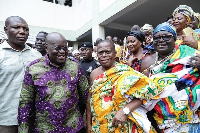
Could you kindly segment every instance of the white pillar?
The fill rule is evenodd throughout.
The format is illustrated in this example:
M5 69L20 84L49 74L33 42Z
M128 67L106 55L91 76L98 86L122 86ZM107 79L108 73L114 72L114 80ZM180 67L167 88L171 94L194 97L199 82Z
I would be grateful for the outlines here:
M94 43L98 37L99 38L100 38L104 40L105 38L105 30L104 26L96 25L98 26L93 26L92 29L92 43Z

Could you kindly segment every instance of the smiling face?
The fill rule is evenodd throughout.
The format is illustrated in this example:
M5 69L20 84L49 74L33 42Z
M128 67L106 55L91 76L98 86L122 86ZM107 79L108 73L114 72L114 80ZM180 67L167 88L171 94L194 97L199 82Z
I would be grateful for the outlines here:
M46 40L46 45L47 43L46 50L47 52L50 60L51 62L57 65L61 65L65 63L66 62L67 54L68 54L67 43L65 39L61 34L57 33L51 33L47 35Z
M164 56L170 54L173 50L175 46L175 41L173 36L170 32L164 31L160 31L156 33L153 37L153 41L155 52L156 50L159 54Z
M13 47L20 47L24 46L24 45L28 38L29 32L28 23L27 25L26 21L19 17L10 17L10 18L6 20L6 24L4 28L4 30L6 33L8 37L8 43Z
M116 53L115 49L114 44L113 44L109 41L103 41L99 43L97 47L97 55L99 62L104 69L107 70L114 66L115 59L116 55Z
M186 29L187 24L188 26L189 24L186 18L183 14L179 13L178 13L176 14L175 14L173 18L172 25L174 25L175 29L176 27L177 32L181 32L185 27Z
M136 37L132 36L128 36L126 42L127 40L127 47L130 52L133 53L137 52L141 47L142 49L142 44Z

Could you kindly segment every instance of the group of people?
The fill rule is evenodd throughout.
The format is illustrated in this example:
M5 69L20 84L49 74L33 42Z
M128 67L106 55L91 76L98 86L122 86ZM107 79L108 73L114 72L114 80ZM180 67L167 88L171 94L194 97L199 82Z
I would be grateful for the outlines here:
M171 20L160 24L154 29L151 25L147 24L140 28L138 25L134 25L126 36L126 42L121 46L118 38L112 38L109 36L104 39L98 38L94 45L89 42L83 42L78 50L72 52L73 57L69 57L68 48L68 43L63 35L57 32L45 33L47 32L39 32L36 38L36 41L32 48L26 44L29 33L29 28L27 22L22 18L18 16L12 16L7 18L5 22L4 30L7 35L7 39L0 46L0 133L89 133L135 133L150 132L167 133L176 132L199 133L200 129L200 52L199 37L200 15L192 10L192 8L186 5L180 5L174 10Z

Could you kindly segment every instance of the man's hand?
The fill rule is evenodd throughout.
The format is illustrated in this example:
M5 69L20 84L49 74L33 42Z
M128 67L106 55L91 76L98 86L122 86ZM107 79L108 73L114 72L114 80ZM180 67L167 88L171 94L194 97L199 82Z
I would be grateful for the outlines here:
M115 128L119 127L119 128L123 127L125 123L127 120L128 116L126 116L123 112L122 108L118 111L117 112L113 119L112 124Z
M189 60L188 64L194 67L199 69L200 71L200 54L198 54L195 56L190 58L190 62Z

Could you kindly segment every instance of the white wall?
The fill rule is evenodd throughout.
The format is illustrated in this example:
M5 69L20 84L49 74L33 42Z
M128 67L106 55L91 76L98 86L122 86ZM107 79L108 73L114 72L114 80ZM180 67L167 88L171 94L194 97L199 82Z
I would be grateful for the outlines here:
M57 4L54 4L40 0L0 0L0 6L1 4L0 13L0 21L5 21L6 18L10 16L20 16L26 20L29 25L36 26L44 27L49 28L62 29L69 30L73 30L75 29L74 22L75 21L73 16L74 12L73 8L70 8L70 7Z
M116 1L117 0L99 0L99 11L102 12L104 10Z

